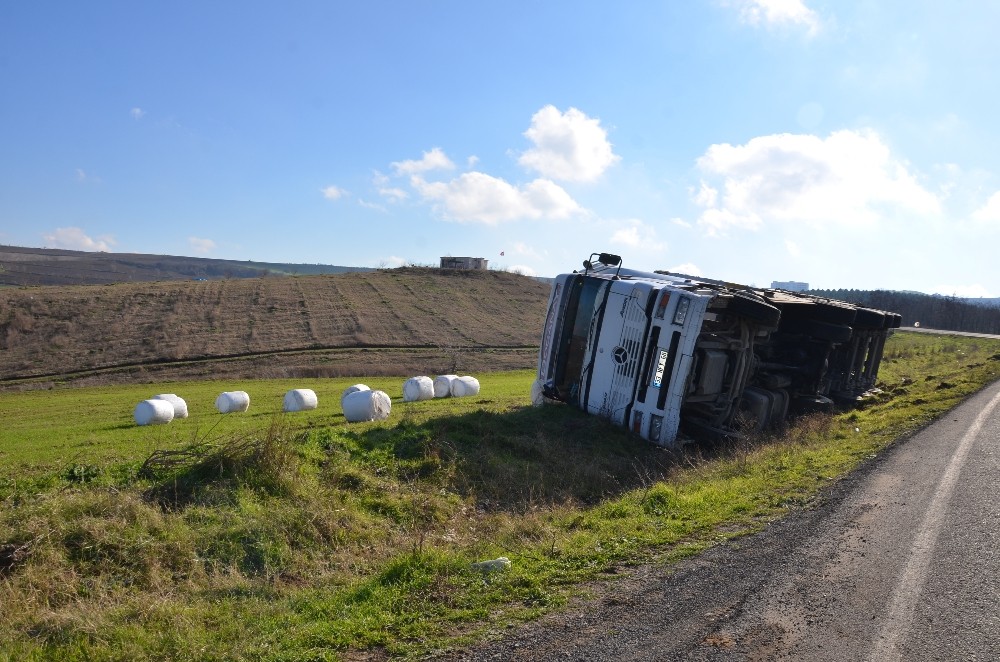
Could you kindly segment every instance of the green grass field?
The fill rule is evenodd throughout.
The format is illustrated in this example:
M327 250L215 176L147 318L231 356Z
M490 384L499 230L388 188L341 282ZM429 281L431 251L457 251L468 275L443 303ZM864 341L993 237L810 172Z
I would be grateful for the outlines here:
M720 449L690 448L682 453L665 452L568 407L528 407L529 372L480 375L480 397L401 403L402 379L203 382L0 394L0 605L19 605L0 614L0 659L340 659L362 650L404 657L465 643L557 607L589 584L639 563L668 563L734 536L743 535L808 502L825 486L1000 376L1000 341L900 333L887 345L881 391L855 411L804 418L783 432ZM340 392L360 380L393 396L392 416L385 422L347 424L339 412ZM165 426L139 427L131 422L134 403L161 391L185 397L192 416ZM321 404L315 412L280 414L282 394L292 387L314 388ZM250 412L223 416L213 410L217 393L238 388L251 394ZM486 574L471 563L501 556L511 559L510 570ZM157 450L162 461L142 465Z
M4 475L38 476L71 464L107 465L143 459L157 448L174 448L199 440L215 441L267 426L278 415L292 430L346 425L339 400L346 387L359 382L387 393L393 400L393 420L412 415L444 415L473 408L492 409L526 404L531 375L530 371L484 375L484 397L467 401L444 399L414 403L402 403L403 378L240 380L184 382L0 393L0 419L5 423L0 442L0 472ZM164 425L137 426L132 416L136 403L160 393L175 393L186 400L190 416ZM308 388L315 391L320 405L316 410L282 414L283 395L291 388ZM251 408L245 413L219 414L214 401L222 391L244 390L251 396Z

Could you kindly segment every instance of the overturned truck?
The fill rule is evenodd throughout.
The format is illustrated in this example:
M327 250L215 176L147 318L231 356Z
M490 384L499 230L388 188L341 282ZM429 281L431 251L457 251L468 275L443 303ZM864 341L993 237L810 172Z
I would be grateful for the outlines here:
M779 424L791 414L833 409L838 403L852 403L874 387L886 339L901 323L901 315L801 293L757 288L662 271L646 272L622 268L620 256L595 252L583 264L584 270L558 276L554 281L544 326L533 398L537 402L556 400L608 419L657 444L674 448L683 438L714 439L737 435Z

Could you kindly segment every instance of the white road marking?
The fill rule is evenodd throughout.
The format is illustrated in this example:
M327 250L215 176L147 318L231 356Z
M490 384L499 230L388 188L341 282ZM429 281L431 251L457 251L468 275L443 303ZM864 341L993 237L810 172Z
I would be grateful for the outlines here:
M980 413L962 438L953 455L932 498L912 547L912 552L892 596L889 612L882 624L874 645L874 649L868 659L872 662L894 662L902 659L898 645L899 639L909 631L916 606L925 583L934 548L942 526L947 506L965 460L972 445L987 420L1000 402L999 392Z

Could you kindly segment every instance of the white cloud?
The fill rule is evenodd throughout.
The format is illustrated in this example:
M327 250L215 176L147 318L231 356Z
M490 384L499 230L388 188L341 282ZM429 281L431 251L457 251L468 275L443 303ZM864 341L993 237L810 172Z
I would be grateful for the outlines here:
M801 249L798 244L790 240L785 239L785 245L786 249L790 256L797 258L801 256Z
M588 182L596 180L612 165L621 158L614 154L605 129L600 126L599 120L590 118L574 107L563 113L551 105L547 105L533 115L531 127L523 134L536 145L521 155L518 162L524 167L535 170L547 178L578 182Z
M391 178L376 170L373 175L373 182L380 196L386 199L391 203L397 203L401 202L409 197L409 193L403 189L393 185ZM363 206L376 206L369 203L362 203ZM380 205L378 208L384 210Z
M800 0L729 0L726 5L735 7L739 11L741 19L746 23L756 27L762 25L769 27L796 26L801 26L806 28L810 34L815 34L820 28L819 16Z
M540 260L547 255L547 251L540 252L531 246L523 242L515 242L513 246L513 252L519 255L529 257L536 260Z
M114 237L106 236L94 239L86 235L82 229L75 227L57 228L53 232L42 235L45 245L52 248L59 248L73 250L109 252L115 243Z
M407 160L390 163L397 175L419 175L426 172L434 170L451 170L455 168L454 164L444 153L440 148L435 147L428 152L423 152L423 157L419 160Z
M624 226L618 228L612 235L609 240L611 244L624 246L634 249L639 249L655 251L661 251L666 249L666 244L660 241L654 228L635 218L618 224Z
M939 285L933 289L932 293L947 296L954 296L962 298L993 298L994 295L985 287L978 283L969 285Z
M537 276L537 272L531 267L524 265L512 265L505 268L506 271L520 275L532 277Z
M438 212L451 220L492 224L513 220L565 219L580 214L583 210L569 195L566 191L551 181L544 179L537 179L525 185L515 186L500 178L474 171L465 173L448 182L427 182L418 176L412 178L411 183L424 199L436 202Z
M811 135L780 134L754 138L744 145L715 144L697 162L697 166L709 178L718 178L719 184L705 183L693 199L705 209L697 223L713 235L722 235L735 228L758 229L769 222L846 225L870 225L904 211L906 216L935 214L940 211L940 200L921 186L906 163L892 156L889 149L874 132L842 130L824 139ZM707 188L722 189L719 196L705 194Z
M1000 222L1000 190L992 195L982 207L973 212L972 219L980 222L989 223L995 223Z
M135 120L140 120L146 113L141 108L137 107L133 107L130 111L131 117Z
M347 191L334 185L330 185L321 189L322 194L326 199L333 200L337 200L349 194Z
M384 265L385 268L394 268L401 267L407 264L407 260L403 258L396 256L390 256L381 261L380 267Z
M705 181L701 181L699 191L692 196L694 202L700 206L708 208L715 207L718 199L718 191L714 188L708 185Z
M213 251L216 247L216 243L210 239L191 236L188 238L188 242L194 252L201 254L207 254Z
M93 184L100 184L102 179L80 168L75 169L75 177L78 182Z
M377 203L367 201L363 199L359 198L358 201L358 205L364 208L382 212L387 212L388 210L384 206Z
M379 195L387 199L391 202L400 202L408 198L409 194L403 189L396 187L383 187L378 190Z

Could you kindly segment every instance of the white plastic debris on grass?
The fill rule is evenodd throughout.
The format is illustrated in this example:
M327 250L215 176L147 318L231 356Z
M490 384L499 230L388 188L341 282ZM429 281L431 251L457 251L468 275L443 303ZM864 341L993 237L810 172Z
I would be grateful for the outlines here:
M511 561L506 557L499 557L499 558L473 563L472 568L480 571L486 574L491 573L505 571L511 568Z
M348 422L361 422L388 419L391 408L391 400L385 392L377 390L365 390L348 393L342 399L343 414Z
M296 412L316 409L318 406L318 399L316 393L310 389L291 389L284 395L283 404L283 412Z
M365 391L369 391L370 389L367 385L358 383L360 384L355 384L345 389L341 396L341 402L343 406L345 398L352 393Z
M403 398L404 402L408 402L433 399L434 395L434 383L428 376L416 376L406 380L403 385Z
M467 376L461 376L452 381L451 390L452 397L462 397L476 395L480 392L480 383L475 377Z
M169 402L172 406L174 411L173 418L177 419L186 418L189 416L187 405L184 399L174 394L159 394L152 397L155 400L163 400Z
M165 424L171 422L174 417L174 407L167 400L147 399L137 404L134 410L134 419L137 424L141 426L153 424Z
M537 379L532 382L530 393L531 402L533 406L539 407L545 405L545 399L543 393L543 382L539 379Z
M446 375L440 375L435 378L433 383L434 398L442 398L451 396L451 390L452 382L459 377L453 374Z
M248 393L244 391L230 391L221 393L216 399L215 404L218 411L223 414L241 412L246 412L250 404L250 398Z

